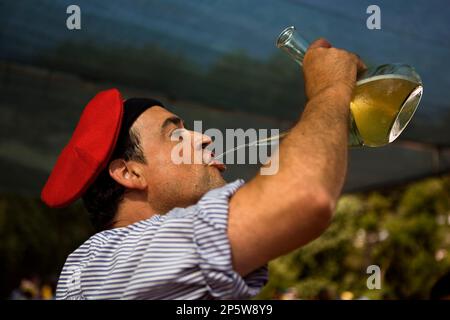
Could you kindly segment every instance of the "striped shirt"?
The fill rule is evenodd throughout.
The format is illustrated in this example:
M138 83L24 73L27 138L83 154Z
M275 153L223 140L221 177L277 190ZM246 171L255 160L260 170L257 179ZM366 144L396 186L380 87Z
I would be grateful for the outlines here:
M176 208L164 215L155 215L150 218L125 227L103 231L94 235L71 254L67 259L59 278L56 295L56 299L247 299L256 295L267 281L267 266L262 267L243 277L232 269L231 250L227 232L229 198L244 184L243 179L234 182L208 192L194 205L187 208Z

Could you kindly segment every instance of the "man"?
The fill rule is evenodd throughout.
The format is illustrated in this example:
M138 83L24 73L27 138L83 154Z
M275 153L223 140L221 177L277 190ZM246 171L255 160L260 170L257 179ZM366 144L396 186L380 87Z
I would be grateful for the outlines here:
M259 175L244 185L241 179L227 185L220 174L225 166L214 161L208 152L201 153L203 164L176 165L171 159L171 152L178 141L173 141L173 132L181 130L180 139L190 138L192 150L205 150L211 138L184 129L182 120L164 108L159 101L147 99L130 99L123 102L117 90L102 92L88 104L70 141L62 153L42 193L42 200L52 207L65 206L82 197L94 225L100 231L69 256L60 276L57 291L57 299L240 299L255 296L266 282L268 261L304 245L319 236L328 226L346 175L349 107L357 73L365 67L356 55L332 47L325 39L313 43L305 55L303 67L308 102L301 118L279 146L279 172L270 176Z

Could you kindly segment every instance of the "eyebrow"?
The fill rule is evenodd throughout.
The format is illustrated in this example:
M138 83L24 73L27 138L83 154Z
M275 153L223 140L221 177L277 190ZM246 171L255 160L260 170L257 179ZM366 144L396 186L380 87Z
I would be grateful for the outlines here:
M178 127L183 126L184 126L184 121L180 118L176 116L172 116L164 120L161 127L161 132L163 132L168 126L172 124Z

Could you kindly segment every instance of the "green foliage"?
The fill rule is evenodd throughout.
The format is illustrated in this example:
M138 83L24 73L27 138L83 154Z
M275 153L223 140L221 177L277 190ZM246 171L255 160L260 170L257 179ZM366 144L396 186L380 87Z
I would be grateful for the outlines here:
M351 291L355 298L366 297L372 299L427 299L432 285L444 273L450 270L450 176L440 178L432 178L386 192L371 192L367 194L346 195L342 196L337 206L333 223L320 238L292 253L270 262L270 281L258 298L269 299L291 287L296 288L300 298L307 299L317 298L324 289L333 293L333 298L338 298L343 291ZM366 283L369 276L366 272L368 265L378 265L381 270L381 290L368 290Z
M18 196L1 195L0 200L0 297L5 298L18 283L22 277L27 276L40 275L45 281L51 281L58 277L67 255L75 249L93 232L80 205L75 205L65 209L55 210L48 209L37 199Z

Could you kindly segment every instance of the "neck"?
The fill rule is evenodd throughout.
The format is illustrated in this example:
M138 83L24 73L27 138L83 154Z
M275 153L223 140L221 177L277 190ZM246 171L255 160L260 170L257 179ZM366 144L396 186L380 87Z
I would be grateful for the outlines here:
M152 207L145 194L135 193L126 193L120 203L111 228L125 227L131 224L150 218L156 214L164 213Z

